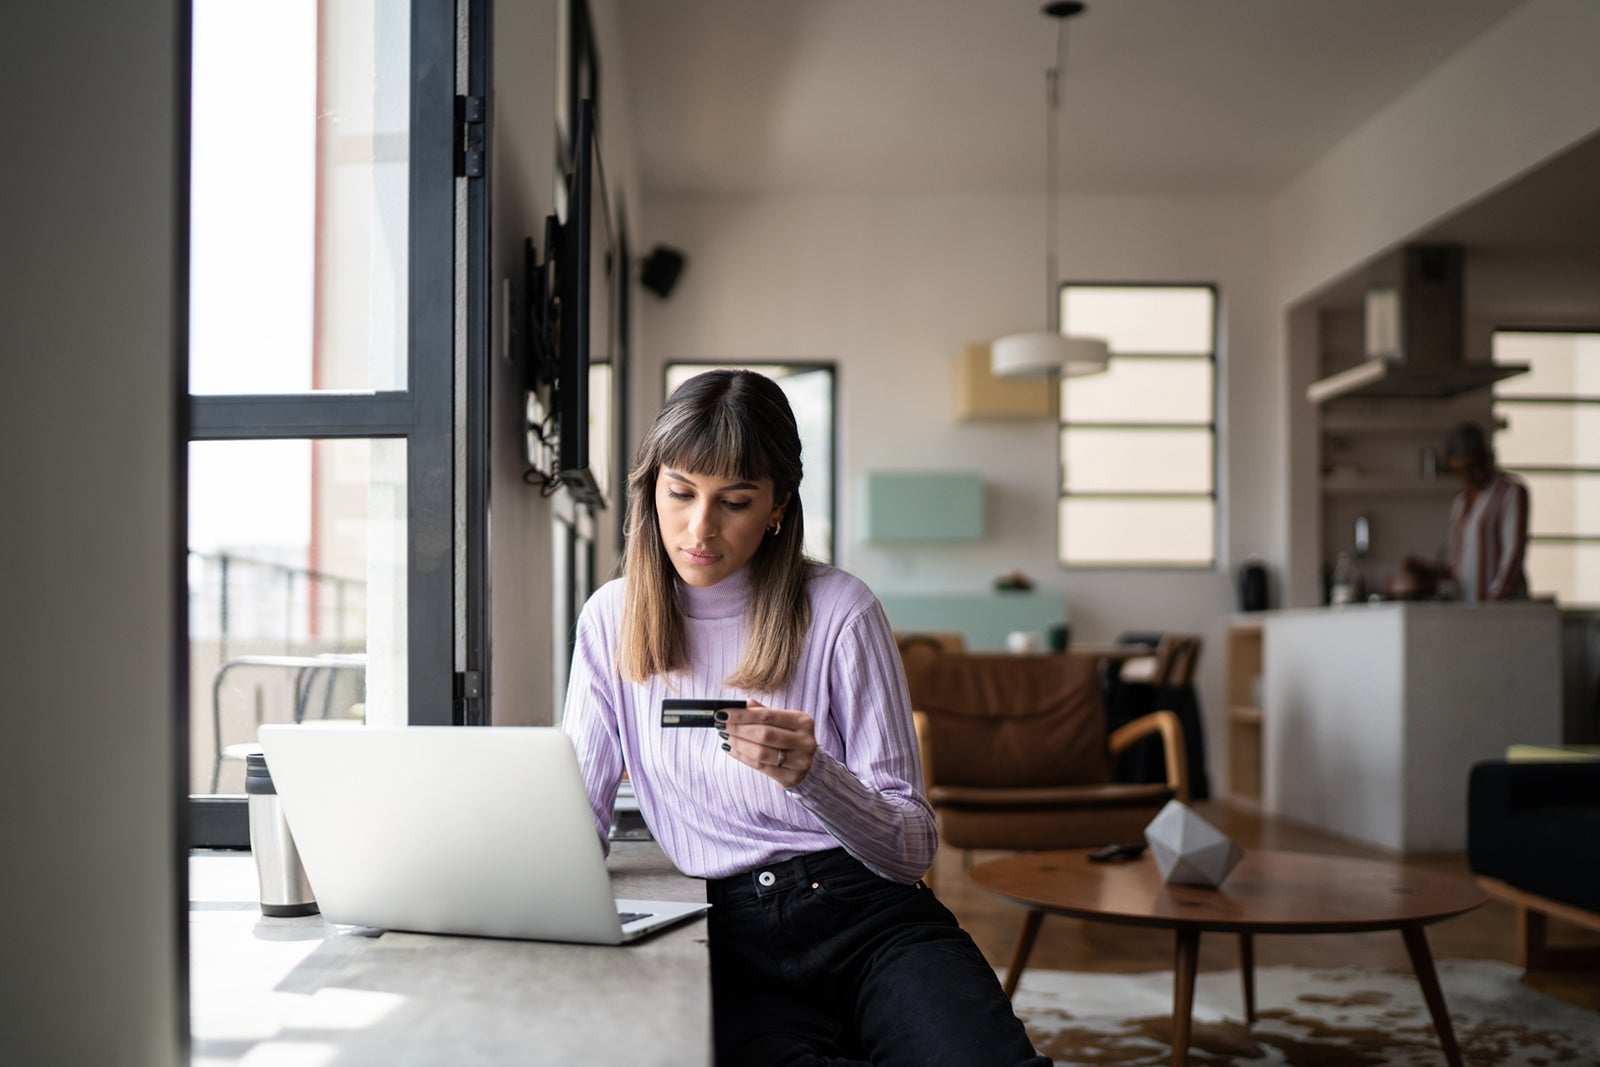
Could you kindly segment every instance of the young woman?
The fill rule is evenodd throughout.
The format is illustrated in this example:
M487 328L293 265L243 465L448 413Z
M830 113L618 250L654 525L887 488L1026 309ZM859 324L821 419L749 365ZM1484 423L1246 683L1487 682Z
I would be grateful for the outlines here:
M921 881L938 847L934 818L926 802L903 672L887 618L868 588L846 573L805 560L799 433L785 396L772 380L750 372L712 371L676 389L641 445L629 478L629 535L622 577L597 591L581 615L563 726L575 741L603 842L616 786L626 764L647 823L664 851L684 873L707 879L715 1038L720 1067L797 1064L1040 1065L1050 1062L1036 1054L980 951ZM715 730L661 728L661 700L673 696L728 700Z
M1498 467L1487 435L1477 423L1465 422L1453 427L1445 438L1444 452L1447 466L1459 479L1462 486L1451 507L1448 538L1449 563L1441 565L1413 557L1406 559L1406 569L1420 577L1426 589L1443 579L1454 579L1462 601L1477 602L1527 599L1529 593L1524 564L1528 539L1529 494L1526 482Z

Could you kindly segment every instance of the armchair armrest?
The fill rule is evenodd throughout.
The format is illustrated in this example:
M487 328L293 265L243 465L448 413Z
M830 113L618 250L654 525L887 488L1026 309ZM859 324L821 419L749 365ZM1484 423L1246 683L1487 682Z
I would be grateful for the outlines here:
M928 715L924 712L913 710L912 715L914 728L919 750L925 798L930 796L933 788L932 758L929 741L930 725Z
M1600 802L1600 762L1553 762L1539 761L1513 762L1502 759L1482 760L1472 768L1469 778L1469 806L1486 814L1494 812L1507 813L1531 807L1593 806Z
M1167 784L1181 803L1189 804L1190 795L1182 725L1175 713L1163 710L1149 713L1127 723L1113 732L1108 739L1108 747L1114 759L1134 743L1148 736L1159 735L1163 742Z

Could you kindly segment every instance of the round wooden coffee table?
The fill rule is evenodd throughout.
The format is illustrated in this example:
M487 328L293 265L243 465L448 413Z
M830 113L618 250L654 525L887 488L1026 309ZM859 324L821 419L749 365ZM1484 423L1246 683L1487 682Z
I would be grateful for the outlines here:
M1401 932L1448 1063L1454 1067L1462 1063L1423 927L1466 912L1484 903L1488 897L1470 881L1386 861L1271 850L1250 850L1218 889L1166 884L1149 856L1132 861L1093 863L1087 849L1022 854L979 864L968 873L977 886L1029 909L1004 983L1008 997L1014 991L1046 913L1104 922L1171 929L1176 936L1172 1065L1179 1067L1187 1062L1200 935L1207 931L1239 934L1246 1020L1255 1022L1252 937L1257 934L1324 934L1396 929Z

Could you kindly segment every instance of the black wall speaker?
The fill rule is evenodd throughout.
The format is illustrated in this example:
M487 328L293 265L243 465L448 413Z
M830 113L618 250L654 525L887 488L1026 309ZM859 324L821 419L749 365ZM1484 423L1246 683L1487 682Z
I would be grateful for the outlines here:
M686 264L686 257L679 250L663 245L656 245L642 263L641 283L658 297L664 299L669 296Z

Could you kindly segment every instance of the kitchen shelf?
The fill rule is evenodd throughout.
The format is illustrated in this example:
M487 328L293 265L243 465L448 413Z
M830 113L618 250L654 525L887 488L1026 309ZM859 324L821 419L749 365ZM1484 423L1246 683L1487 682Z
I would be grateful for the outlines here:
M1467 419L1457 417L1445 419L1435 418L1418 419L1415 415L1405 412L1381 415L1324 412L1320 429L1327 435L1367 435L1436 438L1441 440L1448 431ZM1477 419L1472 420L1498 431L1506 428L1506 419L1491 420Z
M1448 478L1427 479L1419 477L1390 476L1366 476L1358 478L1325 478L1322 482L1322 491L1327 494L1359 494L1363 493L1439 495L1452 494L1459 490L1459 485L1455 480Z
M1254 705L1264 665L1263 629L1260 623L1237 623L1228 628L1226 666L1228 700L1227 735L1229 791L1232 798L1259 802L1262 795L1262 735L1264 716L1263 709Z

